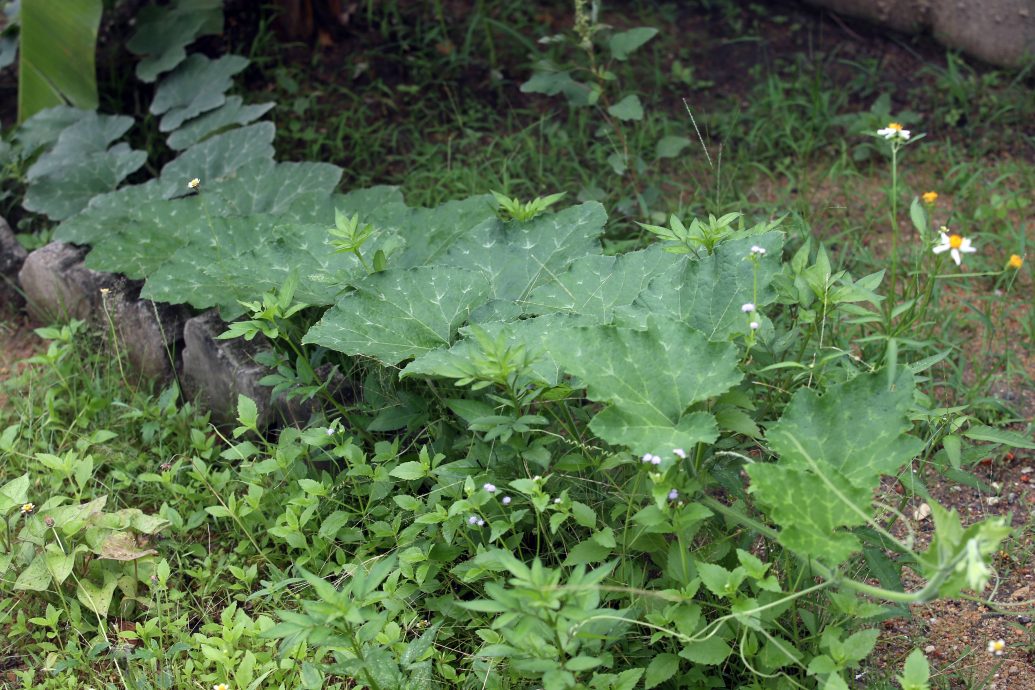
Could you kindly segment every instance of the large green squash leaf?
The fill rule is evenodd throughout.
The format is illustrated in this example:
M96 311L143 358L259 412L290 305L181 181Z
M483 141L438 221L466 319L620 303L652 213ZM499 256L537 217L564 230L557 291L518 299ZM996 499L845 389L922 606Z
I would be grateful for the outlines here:
M189 194L188 182L197 177L201 182L203 195L217 182L232 175L250 162L260 160L272 162L274 153L272 143L275 133L274 124L267 122L260 122L209 138L189 148L178 157L163 167L159 181L164 199Z
M527 313L563 312L580 315L600 324L610 323L616 307L630 305L654 278L676 270L685 260L680 256L663 251L659 244L646 249L616 256L589 255L577 258L563 271L556 274L556 282L544 285L532 292L524 306Z
M21 149L21 154L24 159L31 158L37 151L54 143L64 130L82 119L90 111L63 105L59 105L38 112L20 124L15 131L13 137Z
M911 427L908 414L913 398L912 373L905 369L890 388L885 372L861 375L844 384L833 386L821 395L810 389L798 389L780 420L765 434L772 450L780 457L777 463L755 463L746 468L751 480L750 490L768 509L768 515L781 527L780 540L788 548L838 564L860 548L859 539L842 528L866 525L872 512L870 503L881 476L893 474L922 450L923 443L906 433Z
M243 105L243 99L239 96L229 96L223 105L191 120L170 134L167 140L169 147L175 150L183 150L213 134L236 125L246 125L256 120L272 108L275 104L271 102L252 105Z
M545 214L526 222L507 222L483 223L458 238L446 251L440 262L447 265L481 270L490 277L493 298L509 301L523 301L536 287L553 281L554 275L575 257L601 253L599 238L606 222L606 214L600 203L592 202L566 209L555 214Z
M82 109L95 109L98 104L95 68L95 47L102 10L102 0L20 0L20 50L18 108L18 120L23 121L43 109L68 103Z
M174 69L186 58L185 47L201 36L221 33L223 29L222 0L179 0L168 7L151 5L139 11L136 17L136 31L126 44L126 48L132 53L142 57L136 68L136 76L143 82L154 82L159 74Z
M712 443L718 436L716 421L710 413L688 410L691 406L727 391L741 380L736 347L728 343L709 342L705 335L685 324L663 318L649 318L645 331L606 325L557 329L546 341L547 349L566 371L575 375L585 383L589 400L610 404L591 421L590 428L600 438L613 444L626 446L636 453L658 453L676 448L689 448L700 442Z
M783 235L775 231L756 236L718 244L713 254L703 256L698 260L689 260L652 281L647 290L643 291L631 307L618 307L617 312L619 322L640 326L652 314L683 321L706 334L711 340L724 340L737 333L747 333L747 323L740 307L747 302L761 307L773 302L776 293L768 286L779 269ZM752 245L759 245L768 251L759 263L756 276L752 261L748 259Z
M255 198L252 206L268 212L227 218L210 226L208 234L193 235L149 276L141 294L144 298L175 303L186 302L198 308L218 306L224 318L233 318L243 313L239 302L256 300L266 291L279 287L292 273L301 279L294 295L296 301L314 305L331 305L349 285L366 275L366 270L352 254L335 253L327 229L333 224L333 209L374 219L408 212L396 188L382 187L351 193L324 204L315 203L301 185L293 203L287 207ZM395 235L382 235L368 245L371 250L386 248ZM315 222L295 222L294 217L320 210L324 212L306 220ZM284 190L294 185L286 180ZM323 196L332 200L326 189Z
M511 322L494 322L476 324L491 338L496 338L502 334L508 347L523 347L533 359L531 374L544 384L552 386L559 384L562 374L561 368L543 345L549 336L561 329L579 324L577 318L564 314L549 314L543 316ZM418 375L458 379L469 377L474 370L471 360L483 354L478 342L471 332L472 326L465 326L459 330L464 337L447 350L432 350L415 359L404 368L400 376L405 377Z
M29 184L23 206L29 210L45 214L56 221L67 218L84 209L93 197L115 189L122 180L142 166L146 160L146 152L131 149L124 143L108 147L132 126L132 117L100 115L86 111L79 120L62 131L53 147L39 158L27 172Z
M438 349L450 347L459 328L467 320L472 308L484 302L489 296L491 287L486 275L478 271L437 266L408 269L392 269L370 275L355 284L355 291L342 297L306 335L303 342L321 345L347 354L371 357L389 365Z
M486 232L484 228L496 226L499 222L490 196L483 195L457 201L450 201L433 208L414 208L406 218L400 218L400 225L396 229L406 242L406 248L392 264L402 267L414 267L439 263L449 248L461 238L470 234L478 234Z
M226 55L216 60L212 60L202 54L194 53L182 62L157 88L150 109L151 113L162 116L159 126L160 131L169 132L179 128L187 120L223 105L226 100L225 92L232 84L232 77L249 65L247 59L237 55Z

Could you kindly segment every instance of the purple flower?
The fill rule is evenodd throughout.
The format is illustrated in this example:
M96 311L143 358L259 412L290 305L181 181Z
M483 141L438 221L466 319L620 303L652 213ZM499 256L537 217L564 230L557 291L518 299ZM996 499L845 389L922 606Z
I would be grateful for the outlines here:
M477 516L473 515L468 518L468 524L473 526L476 525L479 519Z
M512 500L510 496L506 496L502 497L501 502L504 506L506 506L510 504Z
M668 498L670 501L674 501L678 499L679 497L679 493L676 489L672 489L668 494Z
M675 455L681 459L686 459L687 455L685 451L681 448L677 448L672 451L674 455Z
M497 488L494 484L490 483L486 483L483 485L483 489L487 492L491 493L495 493L497 489Z

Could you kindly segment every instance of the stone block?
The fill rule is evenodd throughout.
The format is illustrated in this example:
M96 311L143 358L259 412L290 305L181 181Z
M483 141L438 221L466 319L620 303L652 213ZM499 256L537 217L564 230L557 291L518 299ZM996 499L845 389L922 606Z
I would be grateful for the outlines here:
M104 318L101 289L114 289L126 280L118 276L94 271L85 267L83 261L87 248L59 242L53 242L28 254L18 274L20 283L26 299L29 312L38 319L44 321L73 318L102 323Z
M5 306L12 302L20 305L21 301L20 295L17 289L17 277L28 253L18 242L12 230L4 218L0 217L0 302Z
M171 305L138 298L141 284L135 281L128 284L125 289L110 292L106 297L106 303L122 349L131 366L139 373L148 378L163 382L171 379L182 355L184 325L191 316L190 310L182 305Z
M942 45L964 51L977 58L996 65L1015 67L1020 66L1035 55L1035 4L1030 0L806 0L811 4L837 13L860 18L903 32L913 33L930 32Z
M214 310L185 321L182 379L185 391L190 398L197 398L211 411L213 422L222 425L230 425L235 421L238 396L243 394L256 402L260 427L268 426L274 417L270 399L270 388L260 385L258 381L269 373L268 368L255 362L254 357L270 345L259 336L253 342L240 339L220 340L216 337L226 330L226 325Z

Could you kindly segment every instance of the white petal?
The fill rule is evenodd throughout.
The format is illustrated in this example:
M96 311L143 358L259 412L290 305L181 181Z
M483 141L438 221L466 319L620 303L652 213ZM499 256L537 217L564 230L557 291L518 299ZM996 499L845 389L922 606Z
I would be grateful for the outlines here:
M961 262L961 257L958 249L954 248L950 250L950 255L958 267Z
M950 246L947 242L936 246L932 250L935 254L939 254L945 251L950 249Z
M949 238L947 234L945 232L939 231L940 241L948 246L949 242Z
M910 131L908 130L900 130L899 133L899 137L904 140L908 140L910 137Z
M969 239L963 239L961 244L960 251L966 253L973 253L977 251L975 247L973 247Z

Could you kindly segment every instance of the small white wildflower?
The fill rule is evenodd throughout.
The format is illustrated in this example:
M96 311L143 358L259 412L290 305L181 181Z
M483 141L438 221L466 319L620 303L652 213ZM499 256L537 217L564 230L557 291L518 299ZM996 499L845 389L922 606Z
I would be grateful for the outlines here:
M476 522L477 526L481 527L485 525L485 520L481 518L478 518Z
M194 178L189 181L188 186L189 190L197 190L200 186L201 182L199 178Z
M940 243L933 248L934 254L938 254L948 251L954 262L959 266L962 260L961 253L973 253L977 251L972 245L970 240L957 234L947 234L948 228L943 226L939 232L940 239Z
M681 448L677 448L672 451L674 455L675 455L681 459L686 459L687 455L685 451Z
M1002 638L997 640L988 640L987 652L996 656L1002 656L1005 650L1005 642Z
M562 500L560 497L558 497L553 500L554 505L555 504L559 504L563 501Z
M661 458L658 456L651 453L646 453L642 458L642 462L647 464L658 465L661 463Z
M501 503L505 506L510 504L512 500L510 496L505 496L501 499Z
M490 483L486 483L482 486L484 490L489 493L496 493L497 488L494 484Z
M328 427L325 433L329 436L334 435L335 431L334 431L333 427Z
M749 323L749 328L752 330L757 330L761 327L758 321L753 321Z
M905 141L910 138L910 131L903 128L901 124L896 122L892 122L885 128L878 130L877 134L888 140L896 140Z
M479 519L477 516L473 515L468 518L468 524L474 526L472 525L476 525Z
M757 245L753 245L750 250L752 255L760 257L766 255L766 249L762 247Z
M741 310L744 313L750 313L754 312L756 308L753 303L746 303L742 305Z
M225 683L218 683L213 686L213 690L230 690L230 686Z

